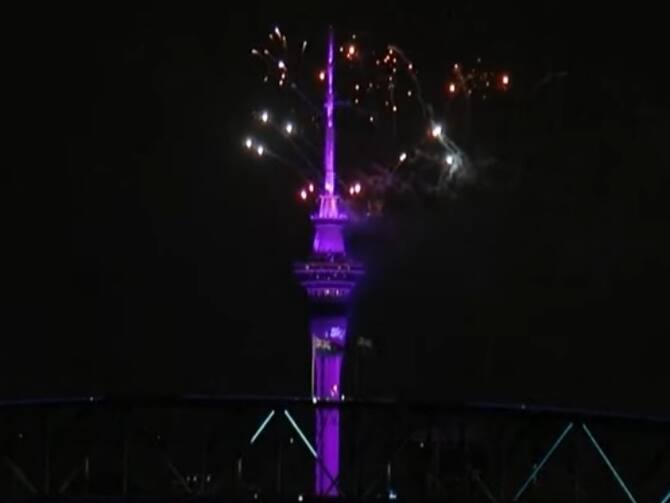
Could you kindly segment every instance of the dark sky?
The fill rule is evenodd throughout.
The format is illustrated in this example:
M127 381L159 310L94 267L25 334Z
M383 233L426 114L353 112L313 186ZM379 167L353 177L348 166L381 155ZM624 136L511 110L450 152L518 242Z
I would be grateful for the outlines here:
M352 322L352 335L373 338L375 350L361 357L361 394L442 400L492 399L667 412L670 367L667 363L668 206L667 141L669 131L663 35L658 14L647 11L588 11L561 5L513 9L502 1L495 7L459 2L419 7L415 3L340 4L329 14L322 3L307 6L225 5L215 7L154 5L124 7L114 3L53 8L19 15L23 27L15 38L15 88L9 97L19 156L11 163L11 195L4 232L6 309L0 362L3 396L127 393L178 394L184 392L306 394L308 387L309 358L305 299L291 277L291 262L307 253L309 244L308 214L294 201L295 186L276 170L261 169L241 154L238 141L258 92L249 49L275 23L313 39L329 25L373 32L406 48L426 70L423 84L439 90L449 61L484 54L514 74L515 94L506 104L480 112L473 146L499 159L506 171L519 174L510 188L477 188L446 207L419 209L356 229L365 256L375 264L361 289ZM532 84L557 71L569 75L530 98ZM345 376L350 390L353 360L350 356Z

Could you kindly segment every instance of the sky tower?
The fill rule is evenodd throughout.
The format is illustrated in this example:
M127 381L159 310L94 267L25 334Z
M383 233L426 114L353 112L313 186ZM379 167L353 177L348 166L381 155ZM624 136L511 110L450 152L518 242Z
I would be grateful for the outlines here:
M362 267L348 258L342 231L348 217L339 208L339 197L336 190L334 110L335 106L334 81L334 35L331 27L328 37L326 77L326 94L324 102L325 139L324 144L324 179L317 212L312 215L315 231L311 255L307 261L295 264L295 275L307 292L310 302L310 334L312 349L312 398L325 401L341 401L340 377L347 333L347 315L350 296L358 278L364 273ZM338 496L336 482L339 476L339 410L322 408L315 411L315 424L316 447L318 458L315 468L315 494L321 496Z

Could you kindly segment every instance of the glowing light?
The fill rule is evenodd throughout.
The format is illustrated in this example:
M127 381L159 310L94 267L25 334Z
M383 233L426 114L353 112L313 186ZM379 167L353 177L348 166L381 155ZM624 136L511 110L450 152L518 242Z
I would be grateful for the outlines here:
M442 136L442 126L438 124L437 124L433 126L431 133L434 138L438 138Z
M449 92L453 94L456 90L456 85L454 83L450 83L448 87Z
M407 158L407 154L404 152L402 152L399 157L399 161L402 162L404 162Z
M260 144L257 148L257 152L258 156L263 156L264 154L264 147L261 145Z
M409 97L411 97L413 93L412 92L411 90L408 90L407 95Z
M454 161L454 158L452 154L446 156L446 162L448 165L452 165Z
M506 86L509 85L510 81L510 79L509 75L505 74L502 77L502 84Z
M588 427L583 422L582 428L587 435L594 446L607 466L610 470L612 474L615 478L632 503L636 503L637 501L629 489L620 475L615 468L610 460L601 447ZM665 497L664 500L668 500Z
M353 196L354 194L354 188L352 185L349 189L349 194Z
M356 54L356 49L354 45L352 43L348 48L348 54L350 57Z
M278 26L275 26L274 31L277 36L281 38L281 36L282 36Z
M292 123L288 122L285 126L285 130L288 135L292 134L294 127Z
M394 105L393 108L393 112L397 112L398 109L396 105Z
M372 123L374 122L374 117L372 116L369 117L369 122Z
M307 191L303 189L302 189L300 193L300 196L302 200L306 200L308 196Z
M325 71L323 70L322 69L319 73L318 77L320 81L324 81L325 79Z
M530 476L519 490L518 490L513 499L514 502L518 501L519 499L533 481L537 479L537 476L543 467L568 434L572 430L574 423L570 422L562 432L541 461L533 466L533 470Z
M256 49L255 48L251 49L251 54L254 55L258 55L259 53L260 52Z
M357 97L354 101L355 104L359 104L359 100Z
M314 186L311 182L308 187L309 192L312 193L314 192Z
M313 456L314 458L318 458L318 454L314 448L310 443L293 418L287 410L284 410L284 414L294 429L299 435L305 445Z
M361 192L361 184L357 182L354 186L354 191L357 195L358 194Z
M278 63L278 68L283 70L286 69L286 66L283 60L279 60Z
M264 110L261 114L261 120L263 123L267 123L269 120L269 112L265 111Z
M360 85L358 84L355 85L355 90L358 91L360 90Z
M412 71L413 69L413 64L411 63L409 64L408 65L408 70Z
M326 183L325 186L325 188L328 193L332 193L333 191L333 185L330 183Z
M272 410L264 420L256 431L253 435L250 440L250 445L253 445L256 440L262 432L266 427L275 414L275 410Z
M247 149L251 149L253 146L253 140L250 138L246 138L245 143L245 145Z
M453 67L455 71L459 70L460 66L459 68L459 64L455 63Z

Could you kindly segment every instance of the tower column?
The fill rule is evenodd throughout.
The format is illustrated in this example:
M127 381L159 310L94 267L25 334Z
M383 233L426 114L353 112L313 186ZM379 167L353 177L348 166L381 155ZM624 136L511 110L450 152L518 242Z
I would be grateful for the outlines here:
M339 402L342 396L340 380L347 330L347 314L350 295L358 279L363 273L362 267L347 257L343 231L347 218L339 209L339 198L336 193L335 153L334 36L331 28L328 39L327 66L327 88L324 102L325 122L324 155L324 183L318 210L312 217L315 231L311 256L307 262L295 264L295 275L307 292L310 302L310 326L312 350L312 368L313 398L319 401ZM339 423L340 416L338 407L328 408L317 408L315 412L315 441L318 460L315 467L315 495L320 496L338 496L340 432Z

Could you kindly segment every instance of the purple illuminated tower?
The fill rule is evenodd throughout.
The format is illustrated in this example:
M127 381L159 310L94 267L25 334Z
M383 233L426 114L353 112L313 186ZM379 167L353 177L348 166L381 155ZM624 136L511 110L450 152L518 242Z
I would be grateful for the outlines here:
M312 395L316 400L337 401L341 400L340 376L347 332L347 315L349 298L358 278L364 273L362 267L347 257L343 233L347 217L339 208L339 197L336 192L335 157L335 132L334 119L335 97L333 88L334 80L334 35L331 27L328 40L327 65L327 88L324 106L325 119L324 168L324 183L318 211L312 217L315 228L312 252L309 261L295 264L295 274L310 298L310 328L312 348ZM320 496L338 496L336 482L339 476L339 409L324 409L316 410L316 447L318 458L315 471L315 493Z

